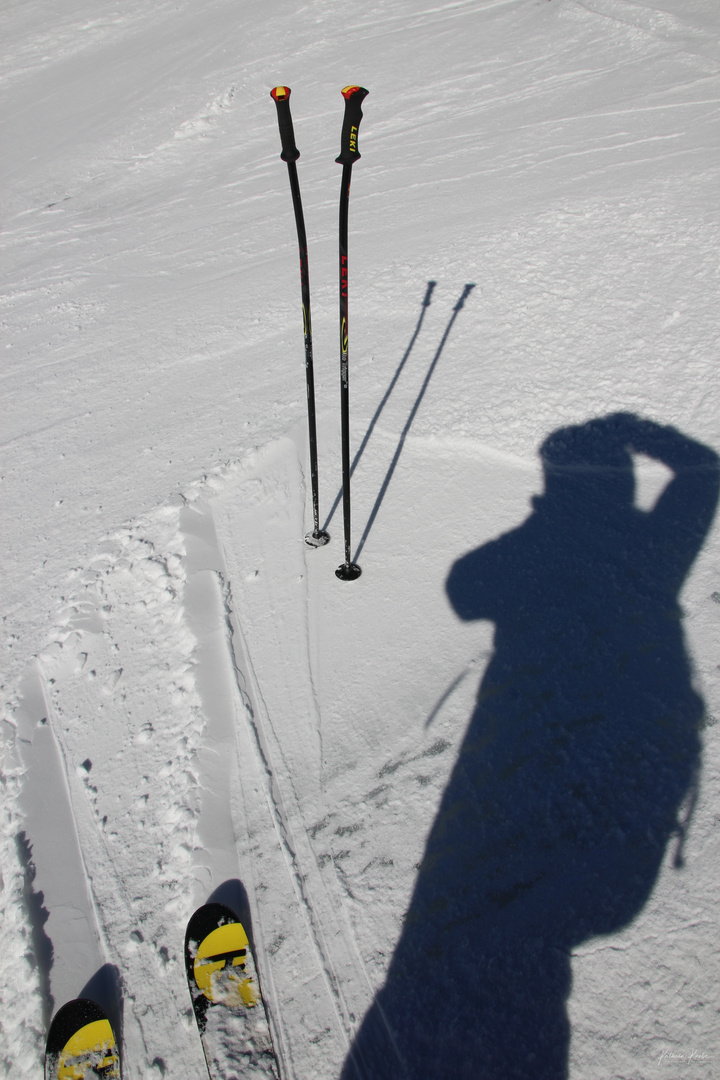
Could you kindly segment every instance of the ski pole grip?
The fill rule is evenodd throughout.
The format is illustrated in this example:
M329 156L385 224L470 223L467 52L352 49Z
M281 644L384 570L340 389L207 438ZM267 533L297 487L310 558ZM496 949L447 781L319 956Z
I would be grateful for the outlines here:
M291 92L290 88L286 86L277 86L270 91L271 96L275 102L277 108L278 122L282 148L281 159L287 162L294 162L299 158L300 154L296 147L292 119L290 111L289 100Z
M361 157L358 148L358 129L363 115L361 105L369 91L363 87L353 85L343 88L341 92L345 100L345 111L341 136L341 153L335 160L343 165L352 164Z

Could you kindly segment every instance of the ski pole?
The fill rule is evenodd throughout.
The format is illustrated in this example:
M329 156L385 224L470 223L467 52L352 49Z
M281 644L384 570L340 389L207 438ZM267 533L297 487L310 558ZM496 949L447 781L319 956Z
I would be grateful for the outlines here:
M348 331L348 211L352 166L361 155L358 150L358 130L362 115L362 103L369 91L359 86L350 85L344 88L341 92L345 100L345 111L341 136L341 153L335 160L343 166L339 212L339 305L340 323L342 480L345 562L335 570L337 578L348 581L356 579L362 572L360 567L351 561L350 453L349 444Z
M313 531L305 536L305 543L316 548L325 545L330 539L329 534L320 528L319 519L318 470L314 375L307 242L296 164L300 154L296 147L289 101L291 90L285 86L276 86L270 93L277 107L278 122L282 148L281 157L287 164L299 245L304 341L310 460L310 467L314 526Z

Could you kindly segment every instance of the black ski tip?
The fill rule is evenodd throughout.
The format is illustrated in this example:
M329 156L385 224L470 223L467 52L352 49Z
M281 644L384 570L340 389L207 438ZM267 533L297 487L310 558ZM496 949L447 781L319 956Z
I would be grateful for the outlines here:
M188 922L185 937L185 958L188 975L191 975L195 958L192 951L192 942L199 944L209 933L221 926L232 923L238 923L242 925L242 921L233 909L224 904L215 902L209 902L196 910Z
M48 1033L46 1050L48 1054L59 1053L65 1046L72 1035L85 1025L101 1020L107 1020L106 1015L102 1008L90 999L78 998L66 1002L58 1011L53 1019Z
M185 963L192 1007L200 1034L204 1035L208 1010L220 1002L213 996L212 981L212 971L229 963L244 971L246 954L253 955L253 945L250 939L245 922L227 905L210 902L198 908L188 923L185 939ZM262 1000L258 986L254 1001L245 1001L247 1007ZM236 933L222 935L221 931L229 928L236 928ZM200 977L199 972L207 971L205 965L210 964L209 974L205 977ZM206 950L211 947L214 955L209 955ZM196 965L200 962L200 970Z
M46 1042L45 1075L52 1079L56 1074L58 1062L62 1065L63 1052L70 1041L88 1025L103 1022L106 1026L107 1038L111 1041L104 1053L107 1059L102 1067L109 1080L120 1077L120 1061L116 1035L104 1010L94 1001L88 998L76 998L65 1003L57 1012L51 1023ZM73 1054L82 1052L76 1048L69 1052ZM93 1037L98 1033L95 1029Z
M330 534L323 530L317 530L319 531L306 534L304 540L307 545L314 548L318 548L326 545L330 540Z
M338 567L335 572L336 577L344 581L351 581L356 579L362 574L362 570L357 564L351 563L345 563Z

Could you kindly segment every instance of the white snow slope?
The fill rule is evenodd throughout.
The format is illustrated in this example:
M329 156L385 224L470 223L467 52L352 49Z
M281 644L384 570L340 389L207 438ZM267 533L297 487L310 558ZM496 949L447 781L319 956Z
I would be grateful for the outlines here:
M188 915L224 883L241 881L249 897L260 972L284 1079L337 1078L361 1020L386 976L428 836L459 751L493 644L492 621L461 622L444 592L455 559L522 524L544 485L538 447L556 429L618 412L635 413L720 450L717 301L720 62L720 11L715 0L396 0L257 4L246 0L6 0L2 7L3 386L2 465L3 656L0 1073L16 1080L39 1076L50 1015L89 984L121 992L124 1077L193 1080L205 1070L185 982L181 947ZM627 925L572 949L570 1078L714 1078L720 1069L718 906L720 737L720 574L717 518L682 587L683 629L695 690L704 701L700 786L678 866L671 841L649 898ZM364 575L349 585L333 575L342 557L337 320L337 214L342 86L356 81L369 88L350 205L350 373L353 474L353 544ZM309 245L319 426L321 519L330 514L331 545L312 551L301 540L311 525L297 242L270 87L290 84ZM636 455L637 506L651 511L671 471Z

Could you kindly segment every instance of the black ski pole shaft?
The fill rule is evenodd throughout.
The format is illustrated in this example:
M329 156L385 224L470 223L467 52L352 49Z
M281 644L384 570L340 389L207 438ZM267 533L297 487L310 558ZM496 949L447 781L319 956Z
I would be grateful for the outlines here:
M327 543L331 537L319 526L318 466L314 375L307 240L296 163L299 153L296 147L289 101L291 90L285 86L277 86L270 93L276 105L282 149L281 157L287 164L298 237L299 250L304 339L305 364L311 481L314 531L306 535L305 540L310 546L318 547Z
M341 138L341 153L335 161L343 165L339 212L339 303L340 325L342 480L345 562L336 569L336 575L342 580L353 580L360 576L361 568L351 561L351 513L350 480L348 348L349 340L348 317L348 213L352 166L361 156L358 150L358 130L362 115L362 102L369 92L361 86L347 86L341 91L345 101L345 110Z

